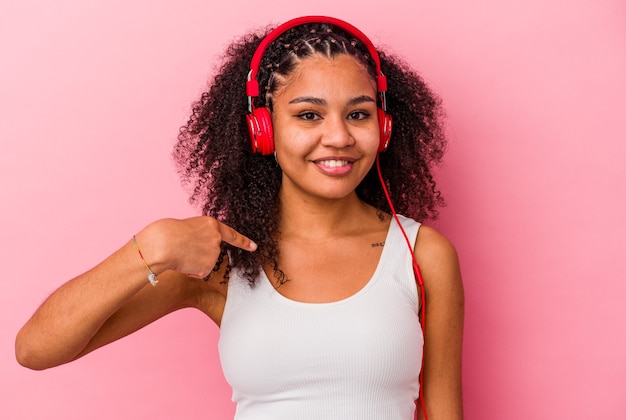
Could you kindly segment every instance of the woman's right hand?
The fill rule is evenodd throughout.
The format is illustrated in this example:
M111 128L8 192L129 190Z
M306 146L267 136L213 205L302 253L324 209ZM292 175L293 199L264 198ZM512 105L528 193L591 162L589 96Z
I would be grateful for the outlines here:
M157 275L166 270L172 270L196 278L204 278L210 273L215 265L221 251L220 245L222 241L251 252L257 250L257 245L250 239L228 226L211 217L205 216L199 216L181 220L175 219L162 219L153 223L136 235L137 240L146 262Z

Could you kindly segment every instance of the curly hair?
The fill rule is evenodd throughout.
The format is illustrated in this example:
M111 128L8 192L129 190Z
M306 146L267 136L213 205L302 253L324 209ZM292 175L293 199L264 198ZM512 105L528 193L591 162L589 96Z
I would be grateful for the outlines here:
M179 133L173 156L184 183L194 185L190 202L202 205L203 214L214 217L254 240L259 246L258 252L250 253L225 244L222 253L229 252L227 274L231 267L238 267L253 286L263 264L273 264L275 279L280 283L286 282L286 276L278 267L279 191L281 187L281 170L272 156L262 156L252 152L245 118L248 108L245 86L252 56L263 38L273 28L265 28L256 33L249 33L234 41L226 50L208 88L194 104L191 116ZM380 155L380 167L397 213L419 220L435 219L444 202L432 176L431 168L441 161L446 146L441 102L424 81L405 61L384 52L379 52L381 69L387 78L387 112L393 116L393 132L389 148ZM339 28L329 24L311 23L290 28L268 46L263 55L257 77L261 93L254 100L254 106L272 108L271 97L300 62L313 54L321 54L329 58L339 54L348 54L362 63L375 79L375 64L362 42ZM360 199L381 211L391 212L374 166L358 186L356 192Z

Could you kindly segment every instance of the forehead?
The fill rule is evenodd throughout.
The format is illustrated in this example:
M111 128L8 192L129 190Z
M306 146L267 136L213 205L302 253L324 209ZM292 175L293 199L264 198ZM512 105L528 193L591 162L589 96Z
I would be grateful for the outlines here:
M285 94L289 96L303 94L317 94L325 96L330 95L334 96L344 94L351 95L376 94L376 84L374 79L363 64L353 57L346 54L339 54L332 57L327 57L320 54L315 54L301 60L284 80L282 87L276 93L277 97Z

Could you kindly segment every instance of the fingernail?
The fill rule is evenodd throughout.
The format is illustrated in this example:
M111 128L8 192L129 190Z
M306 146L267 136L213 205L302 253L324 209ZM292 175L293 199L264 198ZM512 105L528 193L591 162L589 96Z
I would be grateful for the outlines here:
M258 246L255 242L251 241L250 240L249 248L251 251L255 251L258 247Z

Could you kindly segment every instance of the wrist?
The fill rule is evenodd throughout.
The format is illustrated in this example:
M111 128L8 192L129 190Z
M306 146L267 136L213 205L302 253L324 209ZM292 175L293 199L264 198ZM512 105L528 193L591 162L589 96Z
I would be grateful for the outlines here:
M135 235L131 240L133 242L135 253L146 270L147 276L153 273L155 277L171 268L167 258L166 245L167 243L166 236L159 220L149 225Z
M158 280L155 279L157 275L150 267L144 256L138 243L135 234L132 238L133 244L144 266L148 272L147 278L149 282L153 287L158 284Z

